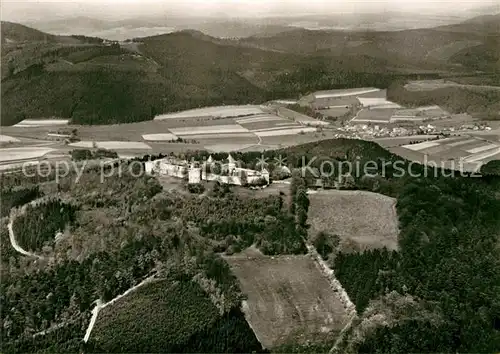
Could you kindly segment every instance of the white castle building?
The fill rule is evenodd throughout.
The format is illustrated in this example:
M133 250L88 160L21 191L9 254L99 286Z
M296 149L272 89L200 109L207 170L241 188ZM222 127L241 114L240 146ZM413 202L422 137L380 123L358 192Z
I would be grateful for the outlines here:
M270 184L270 173L264 168L260 171L242 168L238 167L236 162L233 157L229 154L227 163L216 161L211 156L204 162L189 162L185 160L181 160L173 158L168 158L152 161L145 162L145 171L149 174L162 175L188 179L188 183L193 184L201 183L201 181L217 181L220 183L236 185L257 184ZM216 168L219 173L213 173Z

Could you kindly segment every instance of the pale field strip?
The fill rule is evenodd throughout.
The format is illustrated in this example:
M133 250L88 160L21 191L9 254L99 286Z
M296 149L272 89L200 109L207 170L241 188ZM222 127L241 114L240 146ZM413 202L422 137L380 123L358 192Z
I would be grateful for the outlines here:
M472 143L479 141L476 139L466 139L468 140L464 140L448 144L448 146L455 147Z
M469 153L474 154L489 150L500 147L497 145L499 144L489 144L475 148L471 148L473 149L465 150Z
M199 140L208 139L213 139L234 138L256 138L255 134L254 134L250 132L246 132L244 133L230 133L208 134L203 134L189 135L190 140L191 139Z
M0 149L0 162L6 162L20 160L24 160L40 158L49 153L56 150L50 148L30 147L21 147L19 148L10 148Z
M357 97L358 101L362 104L363 107L372 107L372 109L381 108L402 108L400 105L395 103L391 101L389 101L384 98L367 98Z
M20 142L20 140L14 137L9 136L0 134L0 143L18 142Z
M426 141L428 142L424 142L416 144L403 145L402 147L413 151L418 151L426 149L440 145L440 143L433 141Z
M328 122L318 120L314 121L308 120L304 121L298 120L296 121L305 125L316 126L326 126L331 124Z
M43 120L33 119L26 119L14 125L14 127L41 127L46 126L63 125L67 125L69 122L69 120L61 119L47 119Z
M0 164L0 171L7 171L9 170L22 168L24 166L26 167L31 166L35 166L40 164L40 161L38 160L31 160L20 163L16 163Z
M440 153L446 151L450 149L450 147L446 145L441 144L438 146L436 146L429 148L421 150L419 151L425 154L432 155Z
M176 140L179 138L175 135L170 133L160 133L156 134L146 134L142 135L142 138L147 141L171 141Z
M275 124L277 126L286 126L290 125L290 122L284 122Z
M293 128L297 128L301 127L300 125L291 123L289 123L285 126L278 126L267 128L258 129L252 130L251 131L255 133L256 132L261 132L277 130L289 129Z
M235 121L239 124L246 124L258 122L275 121L282 121L285 119L276 116L270 115L268 116L262 116L245 118L239 119L235 119Z
M378 89L372 88L374 89L365 89L347 92L330 93L326 93L314 94L314 97L318 99L319 98L341 97L345 97L358 95L368 93L381 91Z
M175 135L182 136L186 136L200 134L209 134L240 133L248 133L249 130L237 124L232 125L205 126L184 127L180 128L171 128L170 131Z
M79 142L69 144L69 146L79 148L93 148L95 143L95 147L102 149L116 150L123 149L143 149L148 150L152 148L143 142L123 141L81 141Z
M496 146L498 147L490 150L472 155L465 158L464 157L464 162L476 162L481 161L490 157L500 154L500 147Z
M265 113L260 106L250 105L236 105L234 106L225 106L209 107L189 110L166 114L159 115L154 118L156 120L168 119L183 118L210 117L235 117L245 115L253 115Z
M463 141L461 140L465 138L462 136L457 136L448 138L442 139L441 139L438 141L442 144L447 144L451 142L456 142L458 140Z
M222 152L230 152L237 151L250 148L251 147L255 145L256 144L216 144L212 145L205 145L204 147L205 149L215 153Z
M363 118L355 118L351 121L358 122L367 123L371 122L376 123L389 123L390 121L390 119L386 120L375 119Z
M260 132L254 132L257 136L262 137L276 136L289 135L296 135L301 133L316 132L316 128L312 127L303 127L301 128L285 129Z
M288 105L296 104L297 102L297 100L275 100L274 102L281 104L290 104Z

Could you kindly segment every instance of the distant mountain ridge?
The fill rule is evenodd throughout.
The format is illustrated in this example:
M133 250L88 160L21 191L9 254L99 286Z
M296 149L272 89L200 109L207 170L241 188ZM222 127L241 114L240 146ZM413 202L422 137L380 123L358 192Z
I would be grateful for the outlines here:
M74 123L89 124L107 124L148 120L161 113L212 105L259 103L278 98L299 96L315 90L372 86L386 88L395 80L422 77L439 77L438 73L466 74L479 70L496 70L499 55L497 45L499 36L488 33L472 33L444 28L378 32L368 31L317 31L298 29L240 39L222 39L208 35L198 30L185 30L168 34L142 37L126 43L110 44L96 38L51 35L22 25L5 22L2 28L2 125L14 124L23 119L57 116L72 119Z

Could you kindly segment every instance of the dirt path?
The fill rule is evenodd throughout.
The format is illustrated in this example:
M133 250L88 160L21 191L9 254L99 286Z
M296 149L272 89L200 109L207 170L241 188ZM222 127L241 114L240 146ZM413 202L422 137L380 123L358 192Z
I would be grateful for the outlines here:
M330 283L331 288L337 293L340 299L343 304L349 318L348 322L341 331L333 347L330 351L330 353L336 353L339 344L342 340L345 334L351 327L354 320L358 316L355 305L353 303L350 299L347 293L340 282L336 278L334 272L322 258L313 245L304 239L305 244L308 250L308 254L312 256L315 260L320 270L328 279Z
M19 253L25 256L33 257L39 259L44 259L44 257L35 254L27 251L22 248L17 242L15 236L13 228L13 223L15 219L16 215L16 211L11 211L9 219L8 228L10 242L13 248ZM26 209L24 205L22 209L21 207L20 215L22 215Z

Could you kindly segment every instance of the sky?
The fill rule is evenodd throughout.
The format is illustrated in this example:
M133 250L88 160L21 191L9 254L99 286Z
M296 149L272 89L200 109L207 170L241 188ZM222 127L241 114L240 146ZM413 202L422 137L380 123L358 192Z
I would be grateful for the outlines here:
M129 18L143 16L155 16L168 13L175 13L179 15L190 16L224 15L239 17L309 14L320 14L350 12L360 12L399 11L441 13L458 12L475 7L497 5L500 13L500 0L350 0L144 0L63 0L7 0L1 2L1 16L3 20L20 21L47 20L72 16L86 16L103 19Z

